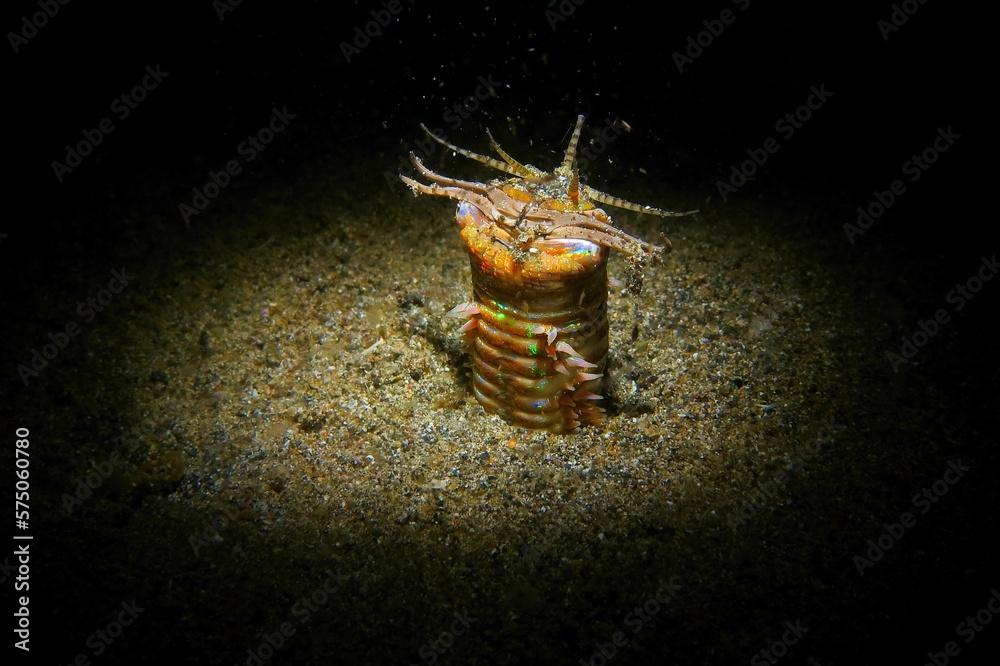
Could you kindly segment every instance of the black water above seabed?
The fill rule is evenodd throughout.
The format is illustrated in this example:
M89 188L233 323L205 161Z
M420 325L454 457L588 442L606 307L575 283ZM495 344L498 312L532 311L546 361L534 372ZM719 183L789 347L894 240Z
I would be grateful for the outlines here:
M39 92L14 179L0 249L10 301L3 346L4 426L31 430L32 643L52 663L327 663L864 663L932 660L984 664L998 644L990 602L999 583L990 538L996 527L995 436L997 390L992 239L977 229L964 165L980 144L966 114L967 95L948 75L961 55L925 55L932 24L951 20L929 3L885 41L875 27L883 8L864 16L840 12L822 27L802 14L734 2L734 21L681 73L672 55L723 9L686 9L654 29L643 12L583 3L564 22L527 7L466 8L464 14L407 6L357 54L340 46L381 9L358 4L334 20L310 5L278 15L251 3L223 16L158 14L159 22L185 27L184 46L135 30L114 35L98 16L69 4L15 58L17 84ZM460 342L443 313L469 296L468 270L448 202L413 198L395 178L414 148L439 172L473 180L493 177L489 170L420 142L420 121L473 151L488 152L486 128L516 157L548 169L558 161L576 113L586 113L587 182L639 202L702 213L684 222L617 212L615 222L642 238L670 237L674 252L647 268L641 294L611 293L610 419L606 427L559 438L516 429L484 414L471 396ZM104 117L115 126L69 173L52 167ZM612 258L614 285L627 277L625 262ZM74 49L84 33L100 49ZM845 33L859 47L842 55ZM943 93L926 100L928 79Z

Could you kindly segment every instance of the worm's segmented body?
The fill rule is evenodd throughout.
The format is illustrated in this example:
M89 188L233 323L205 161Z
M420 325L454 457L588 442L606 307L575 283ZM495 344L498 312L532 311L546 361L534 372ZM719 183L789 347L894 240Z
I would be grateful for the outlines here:
M608 344L607 295L607 249L591 242L569 239L552 240L519 264L508 249L492 241L486 234L477 210L463 203L456 214L470 255L474 302L458 310L470 320L465 330L472 363L474 395L485 408L518 425L560 433L571 431L581 424L601 424L605 415L601 400Z
M472 363L474 396L486 410L497 413L512 424L559 433L571 432L581 425L600 425L605 417L603 390L608 349L607 286L607 259L612 248L634 256L647 256L663 250L619 230L593 201L662 216L681 216L696 212L674 213L629 202L580 184L576 163L576 147L582 128L583 116L579 116L563 163L550 173L515 161L489 137L502 161L458 148L424 129L432 138L456 152L511 174L513 178L482 183L452 179L432 172L411 152L413 165L433 183L428 185L400 176L415 192L449 197L459 202L456 219L470 258L474 301L457 305L449 314L467 320L463 326Z

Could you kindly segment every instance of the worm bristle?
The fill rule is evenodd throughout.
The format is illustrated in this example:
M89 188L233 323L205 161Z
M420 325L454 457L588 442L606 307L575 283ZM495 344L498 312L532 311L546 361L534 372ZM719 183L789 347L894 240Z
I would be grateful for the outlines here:
M479 314L480 312L479 306L474 302L466 302L462 303L459 303L446 313L445 317L458 318L468 318Z

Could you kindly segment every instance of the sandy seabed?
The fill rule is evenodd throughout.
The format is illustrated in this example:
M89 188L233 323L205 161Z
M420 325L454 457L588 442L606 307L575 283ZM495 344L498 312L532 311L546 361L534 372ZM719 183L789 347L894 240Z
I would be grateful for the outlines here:
M248 663L273 651L272 663L656 663L747 662L795 624L809 628L787 647L790 663L854 663L854 648L881 631L886 590L929 566L916 555L892 554L861 576L854 559L906 505L913 477L948 468L948 402L908 368L895 374L883 355L895 342L892 318L906 319L876 268L863 273L836 259L853 251L842 235L809 231L824 227L807 205L783 211L745 198L709 208L692 221L667 221L619 212L617 224L648 240L666 231L675 251L647 269L641 294L611 293L610 418L605 426L561 437L513 428L475 403L455 322L442 316L470 293L468 267L448 203L416 199L359 169L357 178L319 173L309 183L230 193L184 229L170 205L151 213L153 230L109 251L109 264L78 275L64 293L86 294L121 264L138 277L17 400L52 404L45 421L32 430L47 449L38 515L50 537L48 581L64 591L54 606L66 661L122 602L134 599L145 611L106 658L124 663L152 653L173 654L175 663ZM38 339L73 310L55 297L32 335ZM628 193L632 198L679 209L682 195L660 192ZM95 469L100 478L90 495L67 501ZM612 280L624 280L625 261L615 255L609 264ZM937 536L963 529L940 513Z

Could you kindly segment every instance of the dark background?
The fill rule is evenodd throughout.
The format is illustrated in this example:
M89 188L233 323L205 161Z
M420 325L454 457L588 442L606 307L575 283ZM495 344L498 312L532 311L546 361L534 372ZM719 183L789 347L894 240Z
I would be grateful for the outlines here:
M495 97L485 101L449 138L485 153L485 126L514 154L543 168L554 164L577 112L593 125L624 118L633 130L610 151L615 161L643 168L648 188L662 181L688 194L695 204L716 195L715 182L774 132L775 121L805 101L811 85L824 85L835 95L739 193L787 208L824 209L826 216L803 216L802 234L855 220L855 208L901 175L901 163L930 144L941 126L963 136L866 236L866 246L844 261L899 262L899 293L919 313L996 248L994 215L979 212L992 201L992 169L976 170L988 137L974 118L994 80L979 27L986 19L956 5L931 0L885 41L875 24L893 11L891 3L750 3L745 12L725 0L699 4L585 1L553 28L545 13L560 9L545 2L430 3L402 1L403 11L347 63L340 48L382 3L244 2L220 20L210 3L86 3L76 0L63 7L17 54L5 52L5 185L2 260L6 325L16 328L49 293L51 275L113 254L116 244L163 233L197 237L213 224L211 210L194 226L134 214L150 198L183 201L234 153L239 142L265 124L275 105L300 114L286 135L248 168L248 180L293 181L331 164L370 169L374 181L393 171L419 134L418 122L441 127L444 112L474 92L482 76L499 82ZM113 99L139 82L147 65L160 65L170 76L63 183L56 182L50 164L106 115ZM977 403L996 379L995 332L983 316L958 323L967 350L940 368L940 377ZM671 56L728 7L737 19L681 73ZM16 390L17 337L12 337L3 370L5 390ZM21 17L37 11L35 3L18 2L6 12L5 31L21 26ZM591 166L596 180L614 183L610 153ZM944 618L979 603L977 593L944 604ZM917 633L917 626L884 636L902 640ZM963 545L970 548L990 537L982 533Z
M210 2L178 8L167 3L110 3L85 9L70 2L16 55L8 54L9 165L14 166L9 205L36 212L129 193L140 179L161 178L181 196L200 181L200 173L231 157L239 140L263 125L274 104L301 113L289 139L260 163L289 174L313 160L347 163L361 155L383 155L392 164L404 153L403 144L418 137L417 122L439 125L444 110L472 94L481 76L501 82L496 98L484 103L457 136L484 148L481 128L489 125L503 142L515 126L525 136L564 137L577 113L585 113L593 126L620 117L634 127L633 139L616 147L616 156L695 191L713 194L716 179L774 132L774 121L804 102L811 84L824 84L835 96L756 177L752 191L808 190L825 194L848 211L900 175L901 162L930 143L939 126L952 126L964 139L879 226L881 234L903 227L903 236L924 249L957 243L980 190L959 173L983 138L973 128L972 110L980 105L988 78L982 69L976 17L945 3L929 3L884 41L876 23L892 14L890 3L866 3L864 8L825 4L751 2L745 11L729 1L665 7L626 2L585 2L553 28L545 11L558 12L559 3L401 3L403 10L373 43L347 62L340 49L381 5L377 3L248 2L218 18ZM114 97L138 83L146 66L156 64L171 75L61 186L52 175L50 164L105 114ZM681 73L672 57L727 7L737 18ZM25 202L26 186L40 195ZM23 16L34 7L22 2Z

